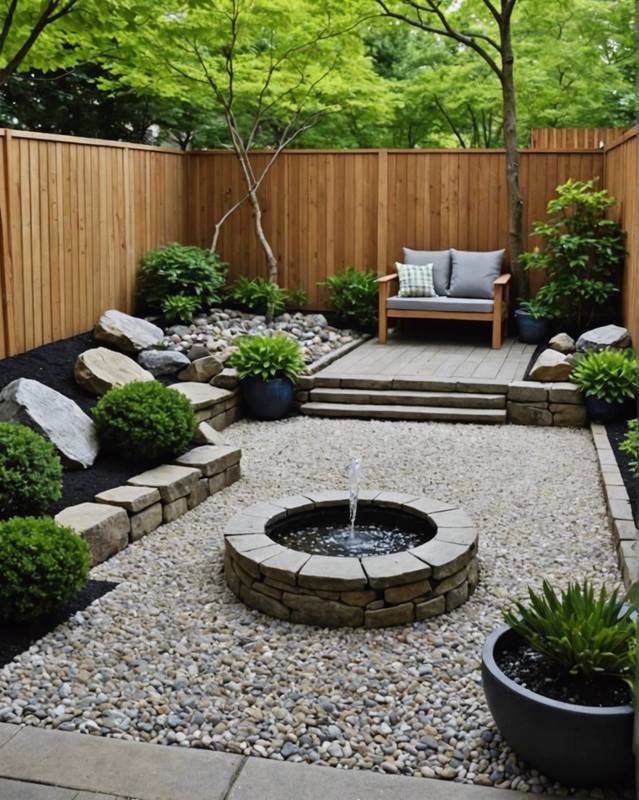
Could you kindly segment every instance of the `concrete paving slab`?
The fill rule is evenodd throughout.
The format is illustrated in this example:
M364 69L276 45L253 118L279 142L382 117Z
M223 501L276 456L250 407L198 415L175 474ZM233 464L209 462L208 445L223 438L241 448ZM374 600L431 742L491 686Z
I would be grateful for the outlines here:
M190 750L111 739L33 728L23 728L1 748L0 777L50 784L78 790L131 797L141 800L175 800L182 797L191 800L223 800L242 761L240 756L215 752Z
M18 733L20 729L17 725L5 723L0 723L0 747L7 743L10 739Z
M77 796L77 792L71 788L71 790L48 785L28 783L0 778L0 796L1 800L76 800ZM91 794L86 797L95 800L96 795Z

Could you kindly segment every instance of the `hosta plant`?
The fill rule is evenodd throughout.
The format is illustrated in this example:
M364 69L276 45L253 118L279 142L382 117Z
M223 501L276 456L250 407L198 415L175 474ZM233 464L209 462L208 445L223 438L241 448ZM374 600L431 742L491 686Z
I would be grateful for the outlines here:
M635 476L639 477L639 432L637 419L633 419L627 422L627 430L624 438L618 448L629 457L629 465L631 470Z
M632 350L613 350L606 350L589 352L579 357L571 373L571 379L583 393L587 397L592 397L611 403L621 403L635 396L637 383L637 360Z
M330 290L331 304L345 323L364 330L370 330L376 326L378 317L378 293L377 274L372 270L360 271L349 265L342 272L329 276L323 284Z
M200 308L200 302L197 297L188 296L183 294L168 295L162 302L161 307L164 318L169 324L190 322L195 314Z
M632 687L636 655L636 626L631 607L616 590L609 594L604 586L597 592L587 580L581 584L574 582L558 594L546 580L539 594L529 587L529 599L528 603L516 602L515 609L504 613L504 621L536 650L571 674L590 679L600 673L625 679Z
M247 336L236 340L237 349L228 360L229 365L237 369L238 374L241 379L255 377L267 381L277 377L287 377L293 382L304 369L304 363L299 345L295 340L285 335L273 336Z

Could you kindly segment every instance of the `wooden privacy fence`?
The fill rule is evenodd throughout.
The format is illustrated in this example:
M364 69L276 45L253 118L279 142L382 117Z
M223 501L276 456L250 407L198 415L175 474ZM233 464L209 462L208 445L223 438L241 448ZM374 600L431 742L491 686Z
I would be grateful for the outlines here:
M531 133L531 141L530 148L535 149L563 149L567 150L602 149L616 141L628 131L624 128L532 128Z
M15 353L90 329L101 311L108 307L133 308L135 276L139 258L146 250L172 240L209 246L215 221L243 192L239 166L233 154L223 151L183 153L178 150L13 131L0 131L0 292L0 356ZM418 248L496 249L507 246L505 155L501 150L317 150L284 152L260 190L265 228L281 265L280 284L307 291L310 308L327 308L327 291L317 284L347 264L386 273L401 256L402 245ZM556 186L570 177L584 179L597 176L614 181L611 191L622 200L620 212L636 246L626 273L625 312L628 320L637 320L636 239L636 186L630 186L631 134L621 144L601 150L529 150L521 152L521 177L525 208L525 231L535 219L541 219ZM255 236L250 209L247 204L224 225L217 250L231 265L230 277L266 275L266 262ZM270 154L256 153L253 157L257 169Z

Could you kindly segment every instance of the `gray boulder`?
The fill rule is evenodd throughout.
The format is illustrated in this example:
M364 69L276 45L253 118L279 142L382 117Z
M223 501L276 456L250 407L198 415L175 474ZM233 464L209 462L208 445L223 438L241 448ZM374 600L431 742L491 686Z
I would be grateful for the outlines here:
M624 327L612 324L590 330L581 335L578 339L576 345L576 350L581 352L591 350L602 350L610 348L624 348L629 346L631 342L630 336L628 330Z
M137 352L157 344L165 335L162 329L146 320L132 316L111 308L102 314L94 329L94 337L99 341L107 343L119 350L128 353Z
M223 365L218 359L211 355L206 356L192 361L186 368L179 372L178 377L180 380L187 381L208 382L223 370Z
M74 369L74 376L77 383L86 390L97 395L103 394L113 387L122 386L135 381L147 381L154 380L153 375L148 371L144 369L132 359L124 354L107 348L100 347L87 350L77 358Z
M533 381L548 382L560 382L567 381L573 368L569 358L553 349L547 349L542 352L533 366L529 374L529 379Z
M7 385L0 393L0 421L8 421L25 424L48 439L58 451L65 466L72 468L87 468L93 464L98 453L98 440L93 422L80 408L75 402L58 392L35 380L20 378Z
M170 350L145 350L139 354L138 360L142 367L146 369L155 376L166 375L172 375L187 366L191 363L187 356L178 351Z
M568 333L559 333L549 340L549 347L565 355L573 353L575 350L575 341Z

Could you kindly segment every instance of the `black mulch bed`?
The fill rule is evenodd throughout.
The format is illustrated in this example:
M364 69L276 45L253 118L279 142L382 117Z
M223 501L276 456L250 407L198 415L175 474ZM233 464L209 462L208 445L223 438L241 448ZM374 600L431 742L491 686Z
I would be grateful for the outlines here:
M86 585L79 593L71 604L54 615L36 623L24 624L0 625L0 668L8 663L19 654L25 651L38 640L53 630L75 613L86 609L89 605L115 588L118 584L112 581L96 580L88 580Z
M625 421L610 423L606 424L606 431L624 482L627 491L629 496L635 523L639 525L639 479L631 472L629 464L630 460L629 456L620 450L619 446L625 437L627 429L627 425Z
M588 681L570 674L522 640L516 639L513 644L495 654L497 664L506 675L521 686L545 697L567 703L587 706L604 707L632 704L630 688L620 679L600 676Z
M88 414L99 398L84 391L76 384L73 373L76 359L85 350L98 346L91 333L83 333L76 336L34 349L26 353L0 360L0 389L17 378L32 378L65 395L75 402ZM125 483L132 476L153 465L126 461L107 454L100 454L92 467L86 470L65 470L62 497L49 511L53 514L70 505L93 500L97 493ZM173 382L167 379L162 382Z

